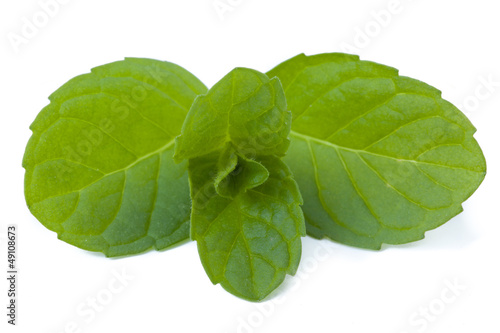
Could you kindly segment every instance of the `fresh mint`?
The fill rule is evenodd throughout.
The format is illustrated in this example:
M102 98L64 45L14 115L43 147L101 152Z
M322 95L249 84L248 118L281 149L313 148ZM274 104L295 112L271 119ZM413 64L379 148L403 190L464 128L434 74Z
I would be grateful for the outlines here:
M31 126L33 133L24 155L26 203L35 217L62 240L86 250L103 252L107 256L133 255L151 249L165 249L190 238L196 241L201 261L210 280L238 297L253 301L263 300L298 268L301 254L301 239L305 234L363 248L378 249L384 244L400 244L422 239L425 232L441 225L462 211L462 204L479 186L486 174L486 163L480 147L473 137L476 129L458 109L442 98L440 91L420 81L399 75L396 69L360 59L354 55L333 53L310 56L299 55L284 62L265 74L246 68L235 68L209 90L195 77L184 69L171 63L148 59L131 58L94 68L91 72L70 80L50 96L50 104L41 111Z
M83 249L102 252L109 256L134 255L150 248L163 249L189 238L190 202L186 163L177 164L173 162L174 138L179 134L185 117L196 96L206 92L206 87L190 73L175 64L153 60L129 58L125 60L94 68L91 73L79 76L69 81L50 96L50 104L42 110L31 126L33 134L26 148L23 165L26 169L25 194L28 206L35 217L49 229L57 232L60 239Z
M266 75L253 70L242 68L237 68L216 84L207 95L199 96L194 102L187 116L182 128L182 135L176 139L176 148L174 158L180 160L196 157L218 150L230 143L236 152L245 155L270 155L283 156L288 148L290 142L288 136L291 125L291 113L287 110L284 92L278 79L269 79Z
M290 166L304 198L304 211L308 234L317 238L327 237L339 242L363 248L379 249L383 243L400 244L422 239L425 231L436 228L462 211L462 204L477 188L484 178L486 170L485 158L473 135L476 130L467 118L454 106L441 98L441 91L419 81L399 75L396 69L371 62L359 60L358 56L334 53L311 56L299 55L279 65L268 73L268 77L278 77L282 82L293 118L290 149L284 161Z
M287 273L293 275L298 267L301 251L301 236L305 236L305 225L300 205L302 200L299 190L288 168L278 157L284 155L289 144L288 135L291 123L291 113L287 110L285 96L279 80L269 79L266 75L250 69L237 68L220 80L207 94L198 97L191 108L182 129L182 133L177 139L174 158L189 158L189 178L193 203L191 217L191 238L197 242L200 257L206 272L213 283L219 283L228 291L242 298L254 301L262 300L281 284Z

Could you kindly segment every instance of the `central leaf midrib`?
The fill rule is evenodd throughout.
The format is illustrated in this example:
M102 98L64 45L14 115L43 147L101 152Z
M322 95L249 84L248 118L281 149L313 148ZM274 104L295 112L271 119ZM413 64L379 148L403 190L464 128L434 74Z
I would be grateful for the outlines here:
M143 161L155 155L162 153L172 146L175 142L175 138L174 138L168 142L163 146L156 150L141 157L137 159L133 162L126 166L122 168L108 173L104 173L101 177L79 189L78 189L64 193L53 195L33 203L33 204L37 204L52 198L66 195L77 192L80 192L94 184L98 182L104 178L130 169L137 165ZM72 163L72 161L68 161ZM60 159L63 160L65 159Z
M292 130L289 136L298 138L307 141L313 141L320 144L331 147L337 150L341 149L343 150L352 152L358 155L362 154L366 154L379 157L393 160L399 162L406 162L418 164L422 164L434 166L443 167L453 169L459 169L468 171L473 172L478 172L480 171L471 170L466 168L446 165L422 161L400 158L395 157L386 155L379 154L372 152L364 150L350 148L338 145L331 142L327 141L307 135L303 134L297 132Z

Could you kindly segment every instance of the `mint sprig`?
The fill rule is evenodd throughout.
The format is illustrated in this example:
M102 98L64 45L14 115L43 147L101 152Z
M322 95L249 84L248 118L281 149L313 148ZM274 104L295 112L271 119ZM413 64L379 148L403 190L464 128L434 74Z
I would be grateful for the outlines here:
M86 250L103 252L108 256L134 255L151 248L164 249L190 238L196 240L201 260L209 278L236 296L253 301L263 300L281 284L287 274L293 275L299 266L302 236L327 237L338 242L364 248L379 249L382 244L400 244L422 239L425 232L441 225L462 211L462 204L479 186L486 174L485 158L473 135L476 130L462 112L441 97L440 91L422 82L399 75L396 69L360 59L354 55L332 53L311 56L299 55L284 62L265 74L246 68L234 69L209 90L193 75L175 64L148 59L131 58L94 68L90 73L75 77L50 96L50 104L43 109L31 126L33 133L24 155L26 203L35 217L62 240Z

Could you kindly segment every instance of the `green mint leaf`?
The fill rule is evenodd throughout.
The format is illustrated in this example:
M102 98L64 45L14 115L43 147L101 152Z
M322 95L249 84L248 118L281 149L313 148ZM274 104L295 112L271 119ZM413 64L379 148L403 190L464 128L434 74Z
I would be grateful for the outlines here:
M283 85L293 117L290 148L284 160L291 168L305 201L303 207L308 234L317 238L326 237L342 243L365 248L379 249L382 243L399 244L423 239L425 231L438 227L462 211L462 204L477 188L485 177L486 167L484 156L473 136L475 129L466 117L450 103L442 99L440 91L422 82L398 75L397 69L366 61L360 61L357 56L342 54L322 54L308 57L302 54L279 65L268 73L268 77L278 77Z
M214 183L217 193L222 196L228 198L233 198L239 193L260 185L268 179L269 173L267 169L260 163L240 155L228 144L228 148L219 156L218 163L218 173Z
M179 161L201 156L224 148L227 143L231 144L238 154L249 157L257 155L272 155L281 156L285 154L289 144L288 136L291 124L291 114L286 108L286 100L279 79L270 80L266 75L254 70L243 68L236 68L219 81L206 95L200 96L196 99L184 123L181 136L177 138L174 158Z
M42 110L31 126L33 134L27 146L23 162L25 169L25 194L28 207L36 218L49 229L57 232L60 239L83 249L102 252L109 256L137 254L150 248L164 249L189 237L190 198L187 177L187 163L175 164L173 160L174 138L178 135L187 112L196 96L206 92L206 87L196 78L184 69L171 63L147 59L128 58L124 60L94 68L90 73L73 78L49 97L51 103Z
M269 80L265 74L249 69L237 68L220 80L206 95L198 97L193 104L184 123L181 136L176 139L175 159L190 159L188 168L192 202L191 225L191 239L196 240L201 261L209 277L214 284L220 283L224 289L237 296L252 301L262 300L281 284L287 274L295 274L299 263L301 252L301 236L305 235L304 217L300 208L302 201L299 189L288 168L278 157L284 155L289 144L288 138L291 122L291 114L287 109L283 90L278 79Z
M287 166L275 156L265 156L260 158L260 162L269 172L268 179L261 185L239 193L232 199L217 195L211 176L218 172L218 157L216 153L189 160L189 173L193 203L191 219L191 238L197 241L198 249L202 263L208 276L214 284L220 283L224 289L241 298L254 301L262 300L281 284L287 274L294 275L300 262L301 250L301 236L306 235L302 212L299 206L302 202L299 190Z

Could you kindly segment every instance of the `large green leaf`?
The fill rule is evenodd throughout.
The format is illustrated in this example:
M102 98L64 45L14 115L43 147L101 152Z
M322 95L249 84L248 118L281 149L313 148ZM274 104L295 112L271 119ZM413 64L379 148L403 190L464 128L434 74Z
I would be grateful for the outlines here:
M207 274L214 284L220 283L226 290L242 298L255 301L263 299L283 281L287 273L294 274L297 270L301 252L301 236L305 235L305 225L300 205L302 201L299 190L288 168L278 157L284 154L289 144L288 136L291 122L291 114L287 109L283 90L278 79L269 80L266 75L250 69L237 68L224 77L205 95L198 97L191 107L182 129L182 134L176 141L175 158L189 158L189 177L192 201L191 228L191 238L197 241L200 257Z
M300 260L301 252L301 236L305 236L305 227L302 213L299 205L302 201L299 190L287 166L275 156L260 157L260 162L269 172L269 177L262 185L240 192L231 199L218 195L215 190L212 177L207 176L217 172L217 153L189 160L189 173L193 202L193 208L191 218L191 238L196 240L201 260L207 274L214 284L220 283L222 287L236 296L253 301L262 300L281 284L287 274L295 274Z
M31 126L33 133L26 149L23 165L26 169L25 184L26 201L33 215L49 229L57 232L60 239L84 249L103 252L108 256L114 256L139 253L150 248L164 249L189 237L190 200L186 168L188 163L175 164L173 160L174 138L178 135L187 112L196 96L206 92L206 86L184 69L171 63L145 59L128 58L124 60L95 68L90 73L75 77L50 96L50 104L42 110Z
M302 54L279 65L268 73L269 78L278 77L282 82L293 117L290 148L284 160L292 170L305 201L303 207L308 234L318 238L325 236L342 243L365 248L379 249L382 243L399 244L422 239L425 231L436 228L463 210L461 203L472 194L483 180L486 170L484 156L473 136L475 129L466 117L450 103L442 99L440 91L416 80L398 75L395 69L371 62L359 60L357 56L342 54L322 54L308 57Z

